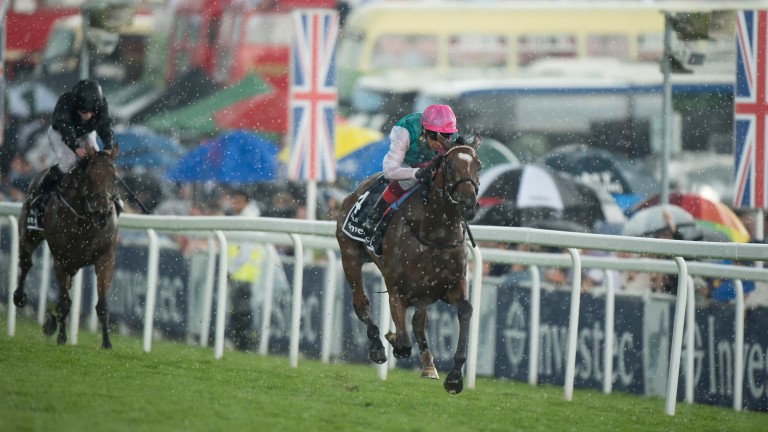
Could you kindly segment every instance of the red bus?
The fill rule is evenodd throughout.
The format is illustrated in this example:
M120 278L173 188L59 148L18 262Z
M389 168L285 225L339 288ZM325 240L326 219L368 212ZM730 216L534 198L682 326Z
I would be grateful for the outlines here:
M208 74L212 72L214 44L218 35L221 16L225 9L233 0L181 0L176 6L168 40L168 57L166 69L166 82L171 82L185 72L197 67L202 67Z
M284 86L287 81L287 69L291 31L290 13L296 8L336 8L336 0L264 0L260 1L228 0L181 0L176 10L168 43L168 57L167 80L172 81L182 73L196 66L202 67L217 83L228 84L237 81L250 72L255 72L272 85Z
M8 79L13 80L16 74L27 72L31 72L39 61L49 33L57 19L68 16L80 14L79 5L82 1L26 0L10 0L10 6L6 13L6 39L5 66Z

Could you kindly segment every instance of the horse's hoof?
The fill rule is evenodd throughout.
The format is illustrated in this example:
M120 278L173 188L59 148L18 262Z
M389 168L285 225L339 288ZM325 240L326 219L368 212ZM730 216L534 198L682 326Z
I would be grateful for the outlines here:
M47 336L51 336L55 332L57 325L55 316L49 312L47 312L45 321L43 325L43 333Z
M60 333L57 338L57 344L60 345L65 345L67 340L67 336Z
M111 342L108 340L104 340L102 344L102 349L111 349L112 347Z
M432 367L430 368L426 368L422 369L421 376L421 378L426 378L438 380L439 379L439 375L436 369L437 368Z
M18 289L14 291L13 301L15 306L20 308L24 307L27 303L28 299L28 297L25 292Z
M410 358L410 357L412 353L412 347L410 346L406 346L402 347L393 347L393 354L397 359L406 358Z
M444 385L444 389L450 394L459 394L463 389L463 377L460 372L456 374L452 371L445 380Z
M378 364L382 364L386 362L387 358L386 353L384 349L376 349L372 348L369 352L369 356L368 356L371 361Z

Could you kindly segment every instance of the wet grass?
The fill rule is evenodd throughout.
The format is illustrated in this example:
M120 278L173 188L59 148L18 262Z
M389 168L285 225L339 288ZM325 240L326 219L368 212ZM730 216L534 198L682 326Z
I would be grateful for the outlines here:
M99 350L100 336L82 331L77 346L59 346L43 336L37 323L19 317L15 337L8 337L5 319L0 324L0 431L74 431L79 430L142 431L503 431L523 430L562 431L634 431L663 430L667 431L762 430L768 422L767 413L739 413L723 407L678 403L675 417L665 416L663 399L576 390L572 402L564 401L562 387L546 386L533 387L520 382L479 378L475 390L466 390L456 397L445 393L441 381L420 379L415 371L393 370L385 382L378 379L374 367L361 365L330 364L301 359L297 370L288 367L288 358L227 351L221 360L213 360L213 350L178 343L154 342L151 353L143 353L140 338L112 336L113 350Z

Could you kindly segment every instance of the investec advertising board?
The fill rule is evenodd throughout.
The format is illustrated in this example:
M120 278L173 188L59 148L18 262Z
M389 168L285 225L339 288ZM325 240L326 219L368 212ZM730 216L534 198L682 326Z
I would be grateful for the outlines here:
M674 299L630 297L618 294L616 298L615 313L612 388L617 391L660 396L665 395L674 311ZM531 289L517 278L508 278L498 283L487 280L483 287L483 302L473 310L480 320L478 375L528 381ZM326 292L327 269L320 265L306 268L304 274L300 351L306 358L319 358L324 299L325 294L333 295L332 356L339 360L366 363L369 344L364 327L351 308L350 288L341 282L332 293ZM712 303L696 307L694 370L696 402L732 407L734 375L734 308L732 304ZM155 316L155 330L170 338L195 340L200 331L203 291L207 258L199 255L185 257L170 244L161 253ZM539 330L538 382L559 385L564 383L570 301L570 291L542 289ZM142 329L147 281L147 247L142 245L121 243L118 247L118 264L109 298L112 321L138 330ZM583 293L581 300L575 375L575 387L602 389L605 316L604 296ZM768 412L768 308L748 309L745 326L744 371L744 409ZM452 365L458 331L455 309L441 302L430 307L427 339L439 371L446 373ZM287 355L289 335L291 265L285 265L285 274L275 280L270 335L270 353ZM366 290L374 315L378 315L379 303L387 298L375 271L365 274ZM256 283L251 301L254 331L259 331L264 295ZM81 315L85 317L91 315L92 269L86 272ZM26 290L35 306L41 271L37 264L28 277ZM7 270L9 261L7 227L2 227L0 265ZM418 351L415 347L411 358L397 360L397 367L418 368ZM683 398L687 373L684 360L681 364L678 397ZM0 287L0 302L8 302L6 283ZM55 278L51 278L50 302L56 301ZM414 311L410 308L406 319L409 324ZM382 325L382 334L390 329Z

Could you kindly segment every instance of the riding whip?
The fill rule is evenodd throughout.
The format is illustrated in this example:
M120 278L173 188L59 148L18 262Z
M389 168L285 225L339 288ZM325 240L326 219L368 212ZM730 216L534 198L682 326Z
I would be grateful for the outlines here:
M144 204L140 201L136 195L127 185L124 181L123 179L118 176L119 177L117 177L123 187L127 192L131 201L137 203L143 212L145 214L149 214L150 212Z

